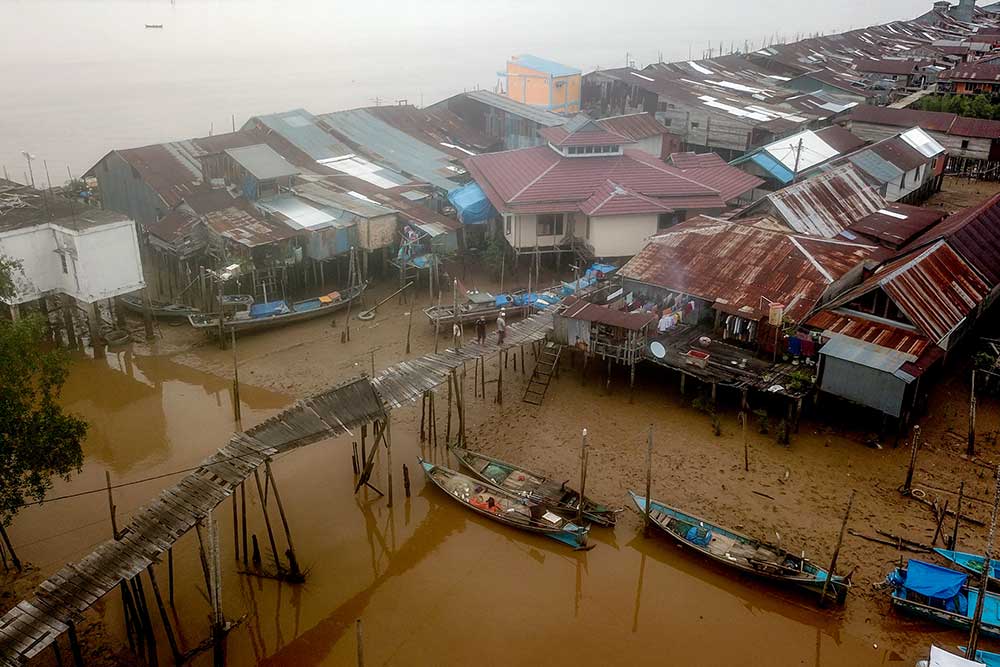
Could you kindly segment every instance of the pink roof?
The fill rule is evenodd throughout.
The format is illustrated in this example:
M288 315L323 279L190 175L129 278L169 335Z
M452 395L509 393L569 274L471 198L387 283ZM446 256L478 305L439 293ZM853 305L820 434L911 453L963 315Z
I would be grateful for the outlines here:
M546 146L469 157L464 163L498 211L531 213L575 211L610 181L638 195L659 200L669 209L723 209L726 205L718 190L694 180L682 172L641 151L626 149L621 156L564 157Z
M668 133L669 131L664 125L657 121L651 113L635 113L600 119L598 123L603 127L632 141L638 141L646 138Z
M589 216L607 215L625 215L632 214L674 212L674 210L661 201L655 200L641 195L608 180L588 199L579 205L580 211Z
M563 147L568 146L617 145L625 143L632 143L632 141L621 135L610 131L592 121L578 129L574 130L565 126L547 127L539 130L539 135L552 145Z
M676 153L667 158L675 166L681 169L684 175L691 180L708 186L720 192L723 200L729 202L765 183L762 179L730 165L715 153L696 154L692 153Z

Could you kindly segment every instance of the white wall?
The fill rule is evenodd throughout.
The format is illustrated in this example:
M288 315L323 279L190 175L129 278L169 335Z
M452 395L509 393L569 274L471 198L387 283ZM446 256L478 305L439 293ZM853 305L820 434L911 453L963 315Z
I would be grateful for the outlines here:
M68 294L78 300L91 303L141 289L144 285L138 244L134 221L121 221L84 229L79 231L51 223L14 230L0 234L0 254L22 261L23 275L16 273L15 278L17 294L11 301L16 304L32 301L46 294ZM63 271L60 253L66 256L66 270Z
M645 138L627 147L631 148L635 148L640 150L657 158L661 158L662 154L664 135L660 134L655 136Z
M636 255L645 244L645 240L656 233L658 216L654 214L645 214L641 215L611 216L590 217L590 236L588 241L593 248L594 254L599 257L621 257Z
M537 236L537 216L532 214L524 215L510 215L503 221L505 238L512 247L520 249L530 249L536 247L550 247L561 243L567 234L573 231L574 218L573 214L566 213L564 217L563 234ZM576 235L581 237L585 231L581 228ZM507 231L508 219L510 223L510 232Z

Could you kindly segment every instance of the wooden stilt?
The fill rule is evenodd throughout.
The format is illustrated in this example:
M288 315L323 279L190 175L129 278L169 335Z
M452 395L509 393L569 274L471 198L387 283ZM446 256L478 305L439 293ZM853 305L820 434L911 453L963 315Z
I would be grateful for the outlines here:
M646 501L644 515L644 532L648 537L650 525L651 497L651 475L652 461L653 439L653 425L650 423L648 432L647 443L646 472L646 486L645 495Z
M137 655L143 651L143 638L139 627L138 616L134 606L131 592L126 582L123 580L119 582L119 589L122 601L123 614L128 643L131 651Z
M279 558L279 553L277 549L266 505L264 500L265 496L260 482L258 470L254 469L254 475L255 483L258 491L258 495L261 502L261 507L265 522L265 525L276 569L278 573L284 571Z
M955 522L950 542L947 547L952 550L957 550L957 543L960 520L964 495L964 479L960 485L955 516Z
M142 585L138 575L130 580L139 620L145 640L146 648L146 652L149 664L155 666L157 663L157 652L154 634Z
M852 490L842 524L838 538L828 570L828 575L825 580L821 594L821 605L826 603L827 592L830 581L835 577L836 566L840 550L846 530L856 491ZM846 587L841 594L834 591L835 596L841 603L846 595Z
M231 495L232 501L233 533L234 539L234 557L238 562L240 559L240 550L239 529L237 500L237 495L235 492Z
M410 487L410 480L408 468L406 464L403 464L402 468L403 472L403 476L404 492L406 497L409 498L411 494Z
M213 606L212 634L214 643L213 660L215 667L222 667L225 661L223 641L226 627L222 604L221 560L218 527L211 511L208 518L209 537L212 555L211 563L212 585L212 592L211 597Z
M161 620L164 627L164 631L171 649L175 664L180 665L183 660L183 655L179 650L175 635L158 587L154 571L154 567L151 563L147 568L147 573Z
M75 667L84 667L81 648L78 640L75 625L72 621L67 623L69 641Z
M920 425L915 425L913 429L913 437L912 442L911 455L906 477L902 490L903 494L908 495L912 487L912 483L917 457L920 441Z
M203 528L202 522L198 521L195 525L197 538L199 543L199 556L206 585L206 590L211 600L212 583L210 575L209 564L206 545L204 536L202 532Z
M503 376L503 369L504 365L500 357L505 356L505 352L501 350L498 355L498 369L497 392L495 401L498 405L502 405L502 400L503 396L502 392Z
M976 655L979 638L989 576L981 576L979 589L966 653L966 657L971 659ZM998 513L1000 509L1000 466L996 467L995 475L994 498L984 560L984 564L988 567L992 560L995 535Z
M976 402L977 402L975 390L976 378L976 370L973 368L971 379L970 399L969 408L969 418L968 439L967 454L970 458L975 456L975 442L976 436L975 432L976 412Z
M387 482L388 486L387 495L387 507L391 508L393 505L393 488L391 442L391 423L388 414L385 420L385 424L383 430L383 441L386 447L387 457Z
M422 443L426 441L426 432L425 428L426 424L426 418L428 398L428 392L424 391L421 396L421 408L420 431L420 442Z
M174 603L174 572L173 561L172 546L168 550L168 598L172 607Z
M435 399L435 392L431 390L430 397L430 425L432 444L436 448L438 443L437 438L438 434L436 418Z
M56 640L52 642L51 646L52 646L55 661L57 667L63 667L63 663L62 656L58 640L56 636Z
M485 356L481 356L479 359L480 371L480 396L484 402L486 397L485 392L485 377L486 373L485 360Z
M272 471L269 458L265 462L265 473L270 479L270 483L273 490L276 503L278 507L279 515L283 528L288 546L287 555L290 566L290 576L297 581L303 579L297 560L291 538L290 530L278 489L275 478Z
M247 542L247 522L246 499L245 482L240 482L241 526L242 558L244 567L248 565Z
M458 442L461 446L465 446L465 395L464 395L466 376L464 365L460 374L456 371L452 371L456 379L455 383L456 387L456 403L458 415Z
M582 432L581 467L581 476L577 520L578 523L582 523L585 491L586 485L588 454L587 437L588 433L585 427Z
M451 432L452 410L453 384L454 377L453 373L449 373L448 377L447 398L446 436L445 437L445 441L446 445L450 445L451 441L450 438Z
M356 620L356 633L357 655L357 663L358 667L363 667L364 663L362 633L362 622L360 618Z

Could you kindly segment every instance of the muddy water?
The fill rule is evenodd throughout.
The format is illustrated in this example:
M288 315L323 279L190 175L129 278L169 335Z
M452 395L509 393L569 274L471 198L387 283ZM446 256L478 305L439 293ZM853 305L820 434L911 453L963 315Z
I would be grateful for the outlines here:
M579 554L556 542L489 523L454 504L416 472L418 412L410 407L393 415L393 457L396 468L396 506L391 510L375 492L353 495L349 437L320 443L280 457L274 467L299 559L309 573L306 584L298 587L239 574L234 558L231 508L227 501L216 511L224 555L224 603L228 616L244 619L227 641L228 665L347 665L355 660L354 620L363 619L366 664L526 664L542 657L551 664L805 665L898 664L890 645L874 649L843 613L819 613L809 599L727 577L659 539L642 539L635 516L627 515L615 531L593 529L594 550ZM65 391L65 404L92 422L83 474L54 488L53 496L102 488L106 469L118 485L191 467L223 442L233 428L228 381L161 357L111 356L105 362L77 361ZM98 493L27 509L16 521L12 535L23 556L52 572L110 534L106 495ZM207 637L209 611L193 533L176 546L176 619L183 644L189 648ZM244 424L254 424L289 403L287 396L242 386ZM178 477L169 476L115 490L120 520ZM110 595L97 609L110 633L122 640L120 604ZM250 529L267 543L257 498L248 494ZM413 498L403 498L399 466L408 463L413 479ZM384 456L376 473L376 485L385 486ZM445 454L425 448L424 455L441 462ZM161 565L160 582L165 589L166 571ZM209 664L205 654L195 664Z

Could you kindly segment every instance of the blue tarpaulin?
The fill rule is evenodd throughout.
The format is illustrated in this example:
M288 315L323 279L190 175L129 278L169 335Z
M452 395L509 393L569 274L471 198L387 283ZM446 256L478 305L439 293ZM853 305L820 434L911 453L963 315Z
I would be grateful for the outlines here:
M944 567L917 560L908 560L905 581L903 585L907 590L921 594L930 598L943 599L950 599L957 595L965 584L968 578L967 574Z
M250 310L251 317L267 317L286 313L290 312L288 305L284 300L253 304Z
M788 184L794 180L794 175L791 170L775 159L769 154L762 151L752 155L751 160L761 167L781 183Z
M478 184L474 181L449 192L448 198L457 211L459 219L463 224L481 224L493 218L496 213L488 198Z

